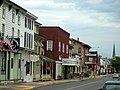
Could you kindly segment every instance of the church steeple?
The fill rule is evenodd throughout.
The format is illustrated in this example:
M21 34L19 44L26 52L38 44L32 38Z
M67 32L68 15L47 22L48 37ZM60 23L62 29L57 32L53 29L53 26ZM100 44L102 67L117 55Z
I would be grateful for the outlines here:
M113 45L113 54L112 58L115 59L115 42Z

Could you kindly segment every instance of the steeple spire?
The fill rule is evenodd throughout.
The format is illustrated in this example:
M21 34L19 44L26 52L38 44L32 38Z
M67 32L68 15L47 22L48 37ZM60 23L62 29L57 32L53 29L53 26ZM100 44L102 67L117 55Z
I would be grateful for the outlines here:
M115 59L115 42L113 45L113 54L112 58Z

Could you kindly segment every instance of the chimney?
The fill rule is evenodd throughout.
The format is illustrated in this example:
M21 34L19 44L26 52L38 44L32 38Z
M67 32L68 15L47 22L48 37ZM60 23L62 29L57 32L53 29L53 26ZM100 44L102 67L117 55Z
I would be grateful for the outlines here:
M79 41L79 37L78 36L77 41Z

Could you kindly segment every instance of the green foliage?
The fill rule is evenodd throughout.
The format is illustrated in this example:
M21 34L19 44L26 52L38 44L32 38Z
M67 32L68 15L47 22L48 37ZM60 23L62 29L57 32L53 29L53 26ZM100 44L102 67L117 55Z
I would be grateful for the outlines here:
M115 68L116 72L120 72L120 57L116 56L118 57L115 57L115 60L112 60L111 64L112 62L112 67Z
M84 73L84 77L89 77L89 74L88 73Z

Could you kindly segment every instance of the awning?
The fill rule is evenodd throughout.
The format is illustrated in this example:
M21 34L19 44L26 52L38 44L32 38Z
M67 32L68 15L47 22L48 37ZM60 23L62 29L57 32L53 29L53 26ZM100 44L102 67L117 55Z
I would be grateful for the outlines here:
M47 62L54 62L56 61L46 56L42 55L40 57Z
M62 64L62 61L55 61L57 62L55 63Z

